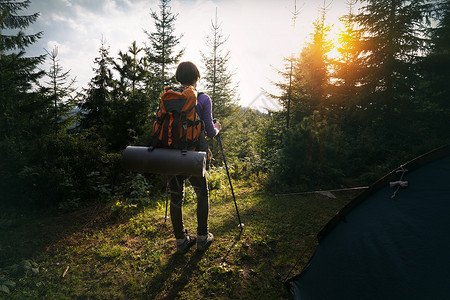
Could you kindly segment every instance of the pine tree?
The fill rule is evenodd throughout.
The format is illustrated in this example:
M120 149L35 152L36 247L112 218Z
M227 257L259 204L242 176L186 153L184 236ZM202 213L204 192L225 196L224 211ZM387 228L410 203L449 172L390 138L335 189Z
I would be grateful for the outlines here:
M431 7L428 0L367 0L355 18L360 30L365 70L361 77L360 118L365 124L360 123L361 129L359 139L353 143L361 145L360 153L366 153L366 157L375 157L381 155L388 156L392 153L398 153L405 150L406 145L420 145L426 137L420 121L421 116L417 112L417 94L422 75L418 72L418 64L426 52L427 40L424 21L428 14ZM370 160L366 164L371 165Z
M30 15L22 16L16 15L19 11L27 9L31 2L30 0L22 1L9 1L0 1L0 30L11 30L19 29L18 33L14 35L0 35L0 53L3 57L6 51L19 49L23 50L38 40L42 36L42 32L29 35L25 34L23 30L36 21L40 14L36 13Z
M321 10L320 16L314 21L314 30L311 36L311 41L307 43L301 52L294 66L294 76L292 86L292 98L291 107L292 113L297 122L301 122L303 118L312 114L314 110L324 110L328 105L330 75L329 70L330 62L327 55L331 49L331 42L327 39L330 29L326 22L326 9L325 5Z
M119 61L114 63L114 68L119 74L111 104L109 121L105 129L105 135L110 145L111 150L115 151L120 150L133 143L139 136L143 134L145 126L149 118L150 108L149 97L147 96L145 83L148 76L145 66L145 57L140 56L145 49L138 47L134 41L126 53L119 51Z
M332 76L334 81L333 97L332 101L337 105L339 109L354 109L357 102L358 87L360 84L361 74L364 68L361 46L361 38L355 22L355 15L352 7L356 4L356 0L353 0L348 3L348 13L339 19L344 24L345 28L339 35L338 42L338 49L339 57L333 61L333 72Z
M153 18L155 26L155 32L144 31L149 39L150 44L146 49L146 53L150 67L154 72L153 76L156 78L154 88L161 92L166 85L170 85L175 82L174 77L169 75L172 69L179 61L185 50L176 51L176 47L183 36L178 37L174 35L175 29L175 22L178 16L171 13L170 0L160 0L160 12L151 11L151 17Z
M289 130L290 124L290 118L291 102L293 94L292 89L293 84L294 68L295 59L293 54L292 52L288 60L289 64L289 72L288 76L289 80L289 84L286 98L284 107L286 108L286 129ZM297 8L297 1L295 0L294 5L294 11L292 12L293 18L292 16L293 24L293 29L295 32L296 21L297 17L300 12Z
M355 18L356 21L361 28L362 43L367 71L362 81L368 95L363 107L372 109L393 111L397 109L401 110L408 108L415 90L418 78L416 70L416 65L425 44L423 33L423 19L431 7L427 0L365 0L366 4Z
M275 180L278 187L285 188L289 185L304 189L321 187L335 181L340 170L339 163L342 151L339 146L341 142L341 132L338 126L330 121L329 112L332 107L330 100L331 96L330 79L331 62L329 55L332 45L328 38L331 27L327 25L326 12L328 8L325 1L319 15L313 24L314 28L310 40L304 47L295 61L292 80L289 80L290 68L289 60L286 60L285 68L283 74L285 82L277 85L283 92L281 100L286 102L289 96L291 98L290 113L290 127L280 138L281 142L278 148L277 156L272 163L275 167L274 171L277 176ZM336 158L336 161L330 161L329 157Z
M76 89L73 85L77 82L75 78L70 79L70 71L64 71L57 58L58 54L58 48L56 45L51 52L46 50L48 56L49 56L51 65L49 69L46 73L48 80L46 83L49 96L48 96L53 102L53 122L56 133L59 129L67 130L70 125L73 125L74 117L73 109L75 108L75 96Z
M332 71L331 75L332 79L329 102L332 113L341 126L346 132L350 133L362 123L368 123L364 118L365 114L361 113L362 107L360 104L364 96L362 92L361 83L365 69L364 56L362 52L360 31L358 29L355 19L354 6L358 0L352 0L348 2L348 13L339 19L345 27L338 37L337 49L339 56L332 61Z
M206 38L206 43L209 48L209 52L205 54L201 52L203 67L202 78L200 82L199 90L209 95L212 102L212 109L213 117L220 121L223 127L221 134L224 139L227 139L227 134L233 135L233 130L237 129L239 121L232 117L238 108L236 104L236 86L234 86L232 81L233 77L233 73L229 72L227 65L230 58L230 52L223 49L227 39L223 37L216 11L215 19L211 21L211 33ZM210 149L217 163L221 163L221 155L219 145L214 139L209 142ZM240 134L235 131L234 134ZM239 148L232 146L231 148ZM230 151L230 147L228 147L228 151Z
M294 66L296 62L296 58L294 53L290 53L289 57L283 59L284 63L284 70L276 70L279 75L281 75L284 81L273 84L281 90L282 94L278 96L276 95L270 94L271 97L278 100L284 111L286 122L286 129L289 130L291 121L291 103L293 99L294 70ZM294 3L294 10L292 13L292 19L293 21L292 26L295 33L296 20L300 12L297 8L297 1L295 0Z
M103 125L106 123L109 116L111 99L112 99L112 92L115 86L112 74L113 60L109 55L109 48L103 38L99 50L99 57L94 58L94 62L98 67L93 69L95 75L91 80L87 89L85 89L85 94L82 101L79 105L82 112L80 127L83 130L95 127L96 130L101 130Z
M119 63L114 63L114 69L118 71L119 75L119 84L118 88L131 93L144 89L145 85L145 78L148 76L144 61L146 57L140 57L141 52L144 52L144 48L137 47L136 41L135 40L129 48L128 47L128 52L124 53L121 50L119 53Z
M330 27L326 23L326 7L321 8L321 15L314 23L314 31L312 35L312 40L301 53L302 68L305 75L304 79L306 82L306 86L312 104L318 107L324 105L327 98L327 86L329 83L329 69L328 71L329 61L327 55L331 49L331 43L328 39L328 35L330 31Z
M285 64L283 70L277 72L283 77L283 81L275 84L281 91L281 96L270 95L278 100L283 107L286 118L286 128L289 129L297 123L301 122L303 118L312 114L314 110L321 109L327 104L329 90L329 82L330 78L329 69L330 62L327 55L331 48L331 44L327 39L330 29L326 22L326 11L328 8L324 5L320 11L320 15L314 22L314 30L311 35L311 39L303 48L300 54L297 56L293 54L288 58L284 59ZM295 9L294 18L298 15Z
M204 66L204 74L202 81L202 86L204 86L204 91L211 97L213 116L222 121L233 113L236 101L236 86L234 86L232 81L233 73L229 72L228 69L227 64L230 58L230 51L224 51L223 47L227 40L222 34L221 26L218 22L217 13L216 9L216 16L214 22L211 20L211 34L207 38L207 45L211 48L208 54L201 53L202 59Z
M292 104L294 98L294 79L295 81L294 72L294 66L296 63L296 58L293 53L291 56L283 59L284 65L283 70L275 70L283 79L279 82L275 82L274 85L281 91L281 95L270 94L268 95L274 99L277 99L279 103L283 108L283 112L286 126L285 127L288 131L291 126Z
M35 34L26 34L24 30L37 20L39 13L28 15L20 15L21 11L29 7L31 1L0 1L0 158L0 193L1 205L10 203L24 205L20 200L32 198L36 181L40 174L41 170L35 166L42 153L37 145L49 130L49 116L48 112L51 105L47 98L38 93L37 86L44 73L38 69L38 65L44 61L46 56L26 57L26 48L33 44L42 36L42 31Z
M438 24L436 28L430 30L432 46L428 56L425 60L426 70L426 74L429 80L429 85L428 94L442 103L443 106L449 107L450 89L448 83L450 79L450 0L444 0L436 7L436 11L438 14Z
M421 69L423 77L421 92L418 100L422 119L427 121L430 133L428 134L442 139L444 143L450 139L449 129L450 127L450 87L448 83L450 82L450 0L444 0L437 4L435 9L437 21L437 27L429 30L432 42L430 52L424 59L421 65Z
M46 102L31 90L37 85L39 79L43 76L43 72L36 68L45 59L44 55L36 57L25 57L25 49L34 43L42 36L42 31L35 34L26 34L24 31L28 26L36 21L39 16L39 13L24 16L18 15L19 12L28 8L31 1L1 1L0 4L0 140L12 136L16 136L28 133L32 131L41 116L45 111ZM3 34L2 30L7 30L8 34ZM14 34L15 29L19 31ZM31 126L31 130L26 128Z

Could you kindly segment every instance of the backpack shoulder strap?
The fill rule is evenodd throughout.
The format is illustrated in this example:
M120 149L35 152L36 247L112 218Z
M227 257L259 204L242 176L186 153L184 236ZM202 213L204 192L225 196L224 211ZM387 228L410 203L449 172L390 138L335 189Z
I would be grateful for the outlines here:
M202 110L203 110L203 106L202 105L198 100L198 99L200 96L201 95L205 93L203 92L198 92L197 95L197 102Z

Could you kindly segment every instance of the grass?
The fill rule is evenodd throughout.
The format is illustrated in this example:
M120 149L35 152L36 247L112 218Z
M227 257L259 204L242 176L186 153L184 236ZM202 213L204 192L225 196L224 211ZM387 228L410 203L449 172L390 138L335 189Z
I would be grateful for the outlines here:
M338 210L355 195L336 194L337 198L333 199L320 195L294 196L275 196L244 184L234 187L242 221L245 225L241 236L233 200L226 186L211 192L210 229L215 236L215 241L205 253L192 250L183 256L175 254L175 242L170 221L164 222L164 206L160 204L146 208L126 217L115 218L110 208L92 207L69 214L54 216L2 216L0 242L0 287L6 287L9 292L0 288L0 299L189 299L289 299L293 295L275 278L285 279L300 255L305 252L291 276L299 272L307 262L315 247L315 235ZM193 200L188 200L184 207L185 225L192 234L196 228L196 206Z

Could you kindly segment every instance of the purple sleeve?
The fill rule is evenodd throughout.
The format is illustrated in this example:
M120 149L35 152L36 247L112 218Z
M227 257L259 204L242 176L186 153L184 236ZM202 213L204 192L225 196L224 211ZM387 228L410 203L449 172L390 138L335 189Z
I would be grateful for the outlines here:
M214 128L212 113L212 105L211 100L209 96L205 94L201 94L198 98L198 102L199 114L200 119L204 121L206 134L209 138L212 138L217 135L218 131L216 128Z

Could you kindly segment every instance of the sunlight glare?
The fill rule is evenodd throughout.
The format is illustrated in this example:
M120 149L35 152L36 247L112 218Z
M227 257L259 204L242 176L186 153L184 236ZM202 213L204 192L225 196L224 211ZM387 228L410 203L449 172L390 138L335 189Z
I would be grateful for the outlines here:
M343 47L345 43L343 43L342 36L345 30L344 24L341 23L343 22L338 21L337 22L333 24L330 26L330 30L327 37L328 41L330 42L331 48L327 55L330 60L335 60L339 59L341 55L338 49Z

